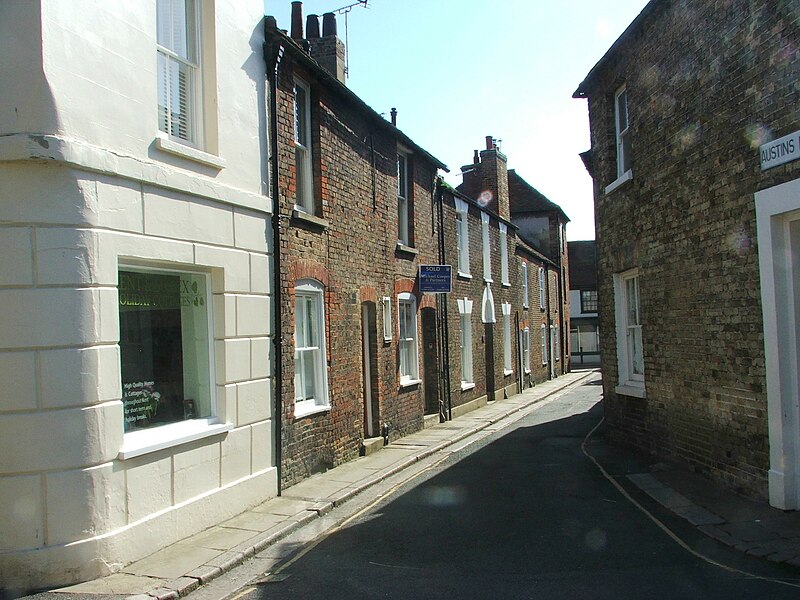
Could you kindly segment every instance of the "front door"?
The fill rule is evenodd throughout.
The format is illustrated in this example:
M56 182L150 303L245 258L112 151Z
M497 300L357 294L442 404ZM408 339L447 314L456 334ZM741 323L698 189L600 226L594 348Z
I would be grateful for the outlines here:
M364 434L366 438L376 437L379 417L377 403L375 378L377 363L376 310L374 303L362 303L362 364L364 411L363 417L364 425Z

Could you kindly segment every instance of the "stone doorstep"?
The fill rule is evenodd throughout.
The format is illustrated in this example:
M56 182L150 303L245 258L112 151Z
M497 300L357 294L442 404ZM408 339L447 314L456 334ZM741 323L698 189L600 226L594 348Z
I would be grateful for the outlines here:
M369 456L381 450L384 446L384 439L381 437L374 437L372 438L364 438L362 445L362 456Z

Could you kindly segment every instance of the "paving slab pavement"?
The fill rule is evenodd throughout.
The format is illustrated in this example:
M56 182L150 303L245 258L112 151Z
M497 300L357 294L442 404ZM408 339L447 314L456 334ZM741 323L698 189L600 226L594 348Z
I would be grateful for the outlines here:
M398 472L481 431L496 429L498 421L564 390L599 378L598 370L580 370L538 385L508 399L493 402L451 421L433 426L395 441L378 452L349 462L283 490L281 496L271 499L220 525L208 529L128 566L113 575L53 591L61 594L111 594L128 596L130 600L171 600L187 594L269 548L279 553L284 551L278 542L305 525L319 519L332 509ZM800 512L787 513L738 496L699 476L658 463L649 471L624 473L628 480L665 507L685 518L705 534L745 553L800 567ZM592 454L606 442L596 441Z

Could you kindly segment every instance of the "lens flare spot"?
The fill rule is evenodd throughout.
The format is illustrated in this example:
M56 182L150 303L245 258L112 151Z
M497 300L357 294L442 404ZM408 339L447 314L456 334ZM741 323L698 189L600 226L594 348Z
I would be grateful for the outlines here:
M592 529L585 535L585 543L592 551L599 551L605 549L607 541L606 533L598 529Z
M761 124L756 123L746 126L744 134L745 138L752 149L756 149L760 146L772 139L772 134L769 128Z
M699 123L696 122L685 125L677 134L677 144L681 150L687 150L696 144L700 137L701 131L701 127Z
M464 503L466 499L466 495L463 489L450 486L444 486L440 487L435 487L427 491L426 495L426 499L429 504L439 507L446 507L458 505Z
M477 200L481 207L486 207L492 201L493 197L492 191L487 190L483 190Z

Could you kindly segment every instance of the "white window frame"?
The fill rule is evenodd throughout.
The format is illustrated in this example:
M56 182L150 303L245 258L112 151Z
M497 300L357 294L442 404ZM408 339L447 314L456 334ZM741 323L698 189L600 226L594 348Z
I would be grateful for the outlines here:
M522 278L523 306L526 310L529 306L529 291L528 270L528 266L526 262L522 260L521 265Z
M399 358L398 370L400 377L400 386L412 385L420 383L419 370L418 334L417 325L417 299L412 293L402 293L397 295L398 328ZM411 348L413 357L409 364L404 365L403 352L405 346Z
M385 342L390 342L393 338L392 309L392 302L391 297L385 296L382 298L383 320L383 338Z
M307 82L299 78L294 78L294 96L293 100L295 160L296 173L296 186L295 209L313 215L315 211L313 180L313 160L311 106L311 88ZM298 89L302 90L304 98L302 106L298 106ZM305 131L300 131L303 124L305 125Z
M461 390L472 389L475 385L474 381L473 358L473 344L471 315L473 306L473 302L466 297L457 301L458 309L460 317L460 340L461 362Z
M504 286L510 286L509 263L507 233L508 228L506 224L500 223L499 226L499 237L501 261L501 284Z
M542 365L548 365L548 343L547 326L543 323L540 328L541 340Z
M123 434L123 443L118 455L119 460L124 460L202 439L232 430L234 423L222 421L218 415L215 372L216 359L215 355L212 280L209 274L190 270L138 266L121 263L117 270L146 273L179 274L189 271L193 276L204 275L206 279L205 292L205 306L207 307L209 374L210 405L211 415L205 418L198 418L175 422Z
M545 310L546 306L546 297L545 274L545 270L543 267L539 267L538 272L539 301L540 310Z
M609 185L605 190L606 194L612 191L618 186L632 178L631 156L630 145L630 114L628 104L628 96L626 86L622 85L614 94L614 112L615 134L616 156L616 180ZM621 109L624 105L624 111Z
M330 403L328 391L326 343L324 288L320 283L314 280L307 279L298 281L295 287L295 325L294 342L295 350L294 354L295 366L295 394L294 417L301 417L320 412L330 410ZM298 372L298 356L300 352L311 355L314 361L314 375L319 388L318 392L314 398L307 399L300 396L298 386L298 377L302 375L302 370ZM316 346L300 346L298 340L298 325L302 311L298 310L299 301L313 303L315 309L314 316L317 334Z
M618 369L618 384L616 391L621 394L644 398L645 381L642 329L641 321L639 283L639 272L637 268L613 275L614 293L617 355ZM639 368L637 373L635 350L630 349L632 343L634 348L638 346L639 358ZM629 296L631 282L634 290L633 299ZM631 301L635 302L635 306L631 306Z
M409 158L409 154L398 149L397 156L397 191L398 213L398 243L405 246L411 246L410 233L410 224L411 220L409 196L408 164Z
M156 7L157 31L163 28L172 35L178 33L185 38L187 51L185 57L176 47L176 42L172 40L166 45L159 44L156 36L158 84L158 128L169 140L198 149L203 146L202 62L201 34L202 30L202 0L185 0L189 12L194 12L193 17L184 13L180 25L176 22L171 0L157 0ZM176 126L173 118L166 114L174 100L171 96L172 88L167 82L182 72L186 74L190 83L186 86L187 98L184 108L186 115L186 131L182 134L180 130L180 117ZM160 103L163 95L165 104L163 114ZM168 19L169 23L163 23L162 16ZM164 76L162 81L162 63ZM166 12L161 10L166 7Z
M531 372L530 343L530 331L529 327L525 327L523 331L523 362L525 373L528 374Z
M464 201L455 197L456 221L457 258L458 268L458 275L462 277L471 278L469 259L469 234L468 219L469 205Z
M554 354L553 358L556 362L560 361L560 344L559 325L555 325L553 330L554 342L553 347L554 345Z
M491 256L490 233L489 227L490 221L490 214L481 211L481 230L482 244L483 266L483 271L484 281L488 282L492 282Z
M504 337L503 344L503 359L504 375L509 375L513 373L511 327L511 303L501 303L501 309L503 321L503 333Z

